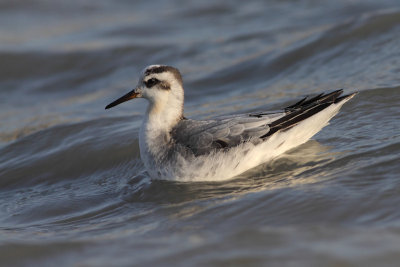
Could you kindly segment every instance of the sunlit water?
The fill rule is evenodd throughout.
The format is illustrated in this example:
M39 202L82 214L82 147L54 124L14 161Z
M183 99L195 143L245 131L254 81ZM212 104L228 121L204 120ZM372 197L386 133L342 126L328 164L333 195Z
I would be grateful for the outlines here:
M133 4L123 1L35 1L2 3L0 12L0 265L75 265L79 266L142 265L250 265L334 266L350 264L395 265L400 261L400 7L397 1L233 1L219 5L211 1L145 1ZM218 183L176 183L150 180L140 160L138 144L138 130L146 104L144 100L131 101L112 110L103 110L106 104L130 90L137 81L139 71L147 65L157 63L173 65L183 72L186 96L185 117L206 118L219 115L280 108L308 94L343 88L348 92L360 91L323 130L310 141L279 158L249 171L230 181Z

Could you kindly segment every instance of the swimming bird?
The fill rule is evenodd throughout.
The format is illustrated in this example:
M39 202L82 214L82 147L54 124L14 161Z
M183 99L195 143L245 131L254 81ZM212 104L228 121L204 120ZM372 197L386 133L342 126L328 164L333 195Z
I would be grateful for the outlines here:
M325 94L320 94L312 98L306 97L278 112L261 112L218 117L210 120L192 120L183 116L184 96L183 80L179 70L171 66L163 65L150 65L143 70L137 85L134 89L105 107L108 109L129 100L136 98L146 98L149 103L139 133L139 144L141 158L148 173L152 179L157 179L179 181L219 181L229 179L278 156L287 151L307 141L324 127L333 116L337 114L342 105L353 97L356 93L341 96L344 90L338 90Z

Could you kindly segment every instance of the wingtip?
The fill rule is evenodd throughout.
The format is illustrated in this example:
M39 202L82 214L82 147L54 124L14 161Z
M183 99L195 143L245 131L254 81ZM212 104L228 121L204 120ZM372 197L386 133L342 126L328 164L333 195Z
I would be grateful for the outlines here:
M340 102L344 100L348 101L349 100L355 96L359 93L359 91L355 91L355 92L342 96L337 98L334 103L336 103Z

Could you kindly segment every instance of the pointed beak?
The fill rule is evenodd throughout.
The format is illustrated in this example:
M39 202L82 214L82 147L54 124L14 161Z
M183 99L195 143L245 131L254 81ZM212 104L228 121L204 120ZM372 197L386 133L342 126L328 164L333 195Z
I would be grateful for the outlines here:
M133 89L133 90L121 97L111 103L104 108L107 109L108 109L120 104L127 101L135 98L139 96L140 93L139 93L137 89Z

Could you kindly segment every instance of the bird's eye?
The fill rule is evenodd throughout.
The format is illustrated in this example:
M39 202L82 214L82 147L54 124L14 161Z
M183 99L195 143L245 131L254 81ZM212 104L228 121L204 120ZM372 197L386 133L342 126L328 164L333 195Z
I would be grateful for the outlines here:
M158 82L159 84L159 80L155 78L152 78L148 80L145 82L146 87L149 88L157 84Z

